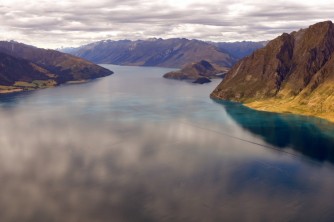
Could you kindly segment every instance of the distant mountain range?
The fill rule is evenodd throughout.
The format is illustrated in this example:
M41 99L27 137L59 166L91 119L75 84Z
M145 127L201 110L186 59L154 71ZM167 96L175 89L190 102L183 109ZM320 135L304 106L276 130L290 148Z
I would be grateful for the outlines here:
M210 78L221 78L227 71L227 69L225 68L218 67L208 62L209 61L202 60L202 61L194 63L189 64L180 70L167 73L163 76L164 78L182 80L189 80L193 82L193 83L197 83L201 84L211 82ZM220 75L218 77L218 74L222 74Z
M235 60L238 60L252 54L255 50L262 48L269 42L267 41L254 42L250 41L243 41L241 42L210 42L210 44L215 45L219 50L228 54Z
M237 63L228 73L226 77L211 95L213 98L236 101L246 103L247 106L262 110L278 112L288 112L316 116L328 119L334 122L334 24L330 21L325 21L289 34L285 33L270 42L263 48L256 51L250 56L246 57Z
M40 49L33 46L27 45L13 41L0 41L0 93L43 88L53 86L70 81L78 81L110 75L113 72L80 58L53 50Z
M240 58L252 53L255 50L264 46L266 42L247 42L221 43L207 42L196 40L190 40L182 38L164 39L152 38L154 39L132 41L128 40L113 41L109 40L96 42L76 48L71 48L59 49L62 51L88 60L100 64L105 63L109 64L147 66L154 66L180 68L188 64L205 60L211 63L224 67L230 67L240 59Z

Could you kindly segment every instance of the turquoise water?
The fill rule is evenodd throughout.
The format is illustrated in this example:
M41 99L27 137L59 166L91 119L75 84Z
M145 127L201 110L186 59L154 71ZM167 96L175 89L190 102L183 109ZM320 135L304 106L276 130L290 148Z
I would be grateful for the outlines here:
M162 75L172 69L143 67L104 66L116 72L112 76L91 81L85 84L65 85L55 88L0 96L0 221L195 221L334 221L334 124L319 119L292 115L282 115L255 111L236 103L210 100L209 95L220 80L204 85L197 85L185 82L163 79Z

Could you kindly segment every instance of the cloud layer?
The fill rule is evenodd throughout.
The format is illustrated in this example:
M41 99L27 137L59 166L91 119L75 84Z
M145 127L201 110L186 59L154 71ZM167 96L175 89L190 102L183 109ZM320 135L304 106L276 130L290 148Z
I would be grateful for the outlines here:
M298 1L288 1L280 0L273 2L269 1L265 2L258 0L235 0L212 0L206 3L196 0L185 0L181 1L173 0L144 0L140 1L130 0L102 0L98 1L86 0L63 0L59 1L43 0L30 1L16 0L1 0L0 5L0 39L5 40L13 39L43 47L56 48L62 46L75 46L103 39L143 39L153 37L160 37L165 38L178 37L195 38L204 40L219 41L264 40L270 39L283 32L288 32L305 27L316 22L333 19L334 5L325 0L319 0L314 3L310 0Z

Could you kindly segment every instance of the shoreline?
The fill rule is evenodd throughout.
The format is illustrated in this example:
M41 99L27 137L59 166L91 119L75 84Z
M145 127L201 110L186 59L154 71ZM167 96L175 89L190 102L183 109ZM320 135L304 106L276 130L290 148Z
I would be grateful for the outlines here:
M22 89L18 88L15 88L17 89L3 89L5 90L0 89L0 94L8 94L10 93L21 92L25 90L21 88Z
M282 106L273 105L273 103L267 104L263 104L267 102L263 101L263 102L259 102L241 103L245 106L252 109L259 111L269 112L281 114L289 114L298 115L315 118L319 118L327 121L331 123L334 123L334 113L317 113L311 112L300 107L292 106L289 108Z
M61 84L51 85L43 85L42 87L38 87L36 84L35 88L33 87L24 87L10 86L6 86L0 85L0 94L8 94L27 91L32 91L40 89L44 89L56 87L61 85L70 84L68 85L81 84L86 83L92 80L93 79L88 79L86 80L79 80L69 81ZM1 89L1 87L3 88L8 87L8 89ZM32 83L27 83L30 84Z
M91 79L87 80L75 80L66 82L63 84L80 84L89 82Z
M305 107L293 105L293 104L289 107L287 103L283 103L283 101L278 101L273 99L271 100L267 100L251 102L241 102L230 100L223 99L217 96L213 93L210 96L210 98L218 100L220 100L232 102L236 102L240 103L245 106L254 110L266 112L268 112L280 114L290 114L303 116L315 118L319 118L323 120L325 120L333 124L334 122L334 113L314 113L316 112L309 111L309 107Z

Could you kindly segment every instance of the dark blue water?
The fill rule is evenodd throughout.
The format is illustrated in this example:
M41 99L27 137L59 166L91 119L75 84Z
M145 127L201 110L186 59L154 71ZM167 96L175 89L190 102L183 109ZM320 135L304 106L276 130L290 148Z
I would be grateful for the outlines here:
M116 72L112 76L77 85L65 85L55 88L0 96L0 221L190 221L334 221L334 124L318 119L293 115L282 115L255 111L235 103L210 100L209 95L220 80L204 85L199 85L160 78L171 69L157 68L106 66Z

